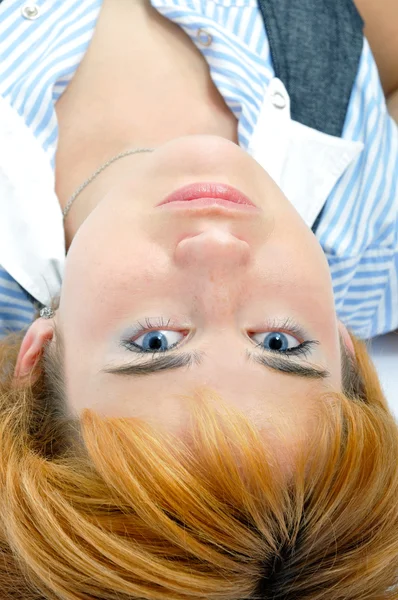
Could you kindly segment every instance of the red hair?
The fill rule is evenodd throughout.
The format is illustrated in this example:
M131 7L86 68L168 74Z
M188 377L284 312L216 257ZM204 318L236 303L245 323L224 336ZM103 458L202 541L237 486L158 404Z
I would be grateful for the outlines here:
M56 348L46 350L41 377L32 385L17 389L11 382L21 336L11 336L0 345L0 598L84 600L93 599L241 600L250 598L296 600L398 600L398 427L384 397L365 345L353 338L356 356L351 366L346 364L345 393L319 396L312 435L297 450L293 470L287 478L270 443L242 413L228 407L208 391L191 398L192 426L190 441L178 439L137 419L105 418L87 409L78 422L65 417L61 354Z

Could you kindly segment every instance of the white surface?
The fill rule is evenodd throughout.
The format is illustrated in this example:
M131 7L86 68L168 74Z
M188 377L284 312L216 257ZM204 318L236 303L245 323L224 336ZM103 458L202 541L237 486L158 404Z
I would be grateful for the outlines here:
M398 419L398 331L385 336L376 337L369 341L370 352L379 374L381 383L392 411Z

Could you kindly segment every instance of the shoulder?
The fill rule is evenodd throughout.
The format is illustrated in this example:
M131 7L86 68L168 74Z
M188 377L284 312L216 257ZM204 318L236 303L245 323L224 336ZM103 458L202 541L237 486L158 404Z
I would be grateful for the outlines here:
M396 90L396 91L389 95L388 102L388 104L387 102L389 112L397 124L398 122L398 90Z

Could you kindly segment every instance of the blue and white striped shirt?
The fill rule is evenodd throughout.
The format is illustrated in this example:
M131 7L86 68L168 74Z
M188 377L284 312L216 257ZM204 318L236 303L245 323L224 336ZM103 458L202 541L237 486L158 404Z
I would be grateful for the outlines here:
M53 194L54 182L45 170L43 156L47 162L53 177L58 134L55 104L68 85L85 53L93 34L102 0L38 0L35 4L12 0L0 2L0 329L0 335L27 327L33 319L34 308L45 302L36 287L37 282L29 280L29 261L18 250L29 230L41 226L34 211L21 225L14 216L4 221L14 188L22 185L20 180L34 162L39 180L46 178ZM346 118L343 140L363 143L363 148L335 179L327 195L325 208L316 235L326 254L332 275L338 317L360 337L367 338L398 328L398 128L388 114L376 66L368 44L364 39L363 51ZM238 137L240 146L249 152L260 120L265 97L275 77L264 23L256 0L151 0L152 5L164 16L177 24L187 33L206 59L214 83L238 121ZM49 203L45 212L49 220L43 239L62 226L62 214L52 195L52 218ZM25 129L27 142L20 145L21 159L19 171L6 159ZM47 261L48 265L40 274L62 280L58 257ZM209 46L201 40L200 30L211 33L212 41ZM56 255L64 241L45 240L46 246L57 245ZM25 6L34 7L34 19L26 18ZM26 197L24 213L32 210ZM50 216L57 226L51 227Z

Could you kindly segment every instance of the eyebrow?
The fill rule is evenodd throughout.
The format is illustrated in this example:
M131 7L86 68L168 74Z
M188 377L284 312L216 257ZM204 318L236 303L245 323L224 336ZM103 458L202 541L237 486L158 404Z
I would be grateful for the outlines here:
M112 367L106 367L101 371L110 374L136 376L147 375L163 371L167 371L201 364L204 354L197 352L192 352L173 355L154 355L151 360L140 364L133 363ZM252 352L246 352L248 359L268 368L272 370L306 379L325 379L331 376L327 370L317 368L314 366L306 366L295 362L288 358L281 356L258 355Z

